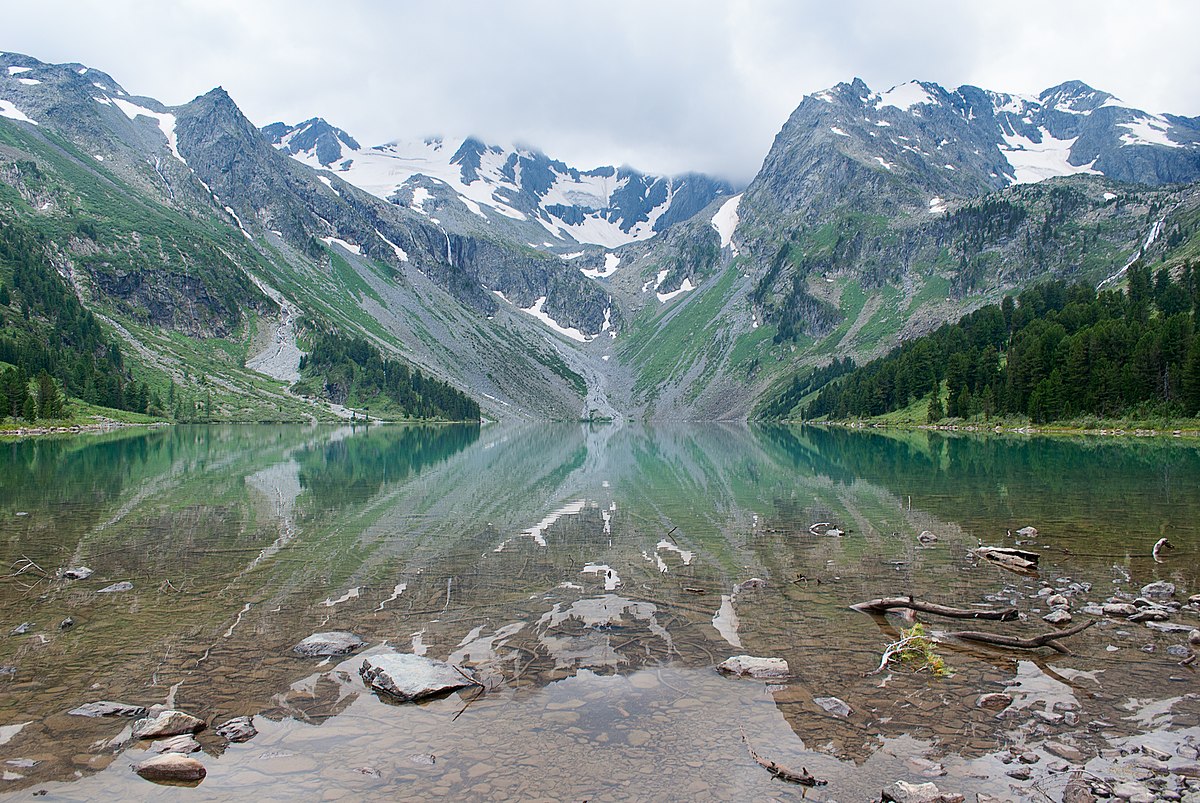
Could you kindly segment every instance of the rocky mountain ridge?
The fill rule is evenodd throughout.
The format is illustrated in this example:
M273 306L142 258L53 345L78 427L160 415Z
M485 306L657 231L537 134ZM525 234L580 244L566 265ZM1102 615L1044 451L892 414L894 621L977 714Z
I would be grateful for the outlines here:
M26 56L1 54L0 73L0 215L34 224L81 297L135 341L153 369L183 380L180 367L217 338L231 354L248 350L232 368L206 361L234 395L253 384L247 361L283 381L295 374L279 357L298 358L311 327L360 336L475 395L491 417L746 418L763 395L797 369L843 355L868 356L1042 277L1118 282L1132 257L1167 261L1195 250L1200 152L1197 118L1143 113L1077 81L1030 98L913 82L879 94L857 80L805 98L781 130L758 175L742 193L708 176L657 178L624 168L577 170L531 149L437 140L367 148L320 118L257 128L220 87L176 108L128 94L110 76L82 65L47 65ZM259 330L289 341L264 361Z

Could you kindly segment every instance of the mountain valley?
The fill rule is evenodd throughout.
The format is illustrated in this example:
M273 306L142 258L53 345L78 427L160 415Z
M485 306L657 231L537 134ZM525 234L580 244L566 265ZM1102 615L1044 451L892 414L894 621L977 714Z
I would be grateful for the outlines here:
M81 64L56 64L0 53L0 224L22 236L114 340L125 357L121 385L143 383L163 413L219 420L302 420L365 413L386 417L445 417L359 389L379 386L315 375L303 357L327 336L343 338L469 396L490 419L743 419L756 416L800 375L840 358L866 359L1048 278L1121 288L1131 264L1178 270L1200 250L1200 118L1146 113L1077 81L1063 83L1034 98L912 81L879 94L857 80L805 97L779 132L758 173L744 188L701 173L661 178L626 167L574 168L533 148L446 138L368 146L321 118L256 126L220 87L177 107L129 94L110 75ZM60 325L53 309L31 309L10 260L0 262L4 335L14 343ZM65 369L31 365L52 375L70 398L85 390ZM342 365L354 380L365 362Z

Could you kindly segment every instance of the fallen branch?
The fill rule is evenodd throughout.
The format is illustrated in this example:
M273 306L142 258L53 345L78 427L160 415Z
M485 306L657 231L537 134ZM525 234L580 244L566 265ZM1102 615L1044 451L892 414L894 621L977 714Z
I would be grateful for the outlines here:
M881 659L880 665L874 670L870 672L864 673L864 677L875 675L883 671L892 657L902 652L910 644L915 641L916 637L910 636L891 643L886 647Z
M772 775L786 781L809 787L823 786L827 785L827 781L815 777L808 773L806 768L802 768L799 773L783 767L776 763L762 757L753 750L743 729L742 737L752 758Z
M944 636L948 637L1000 646L1023 649L1034 649L1045 645L1062 653L1070 655L1070 651L1056 642L1060 639L1075 635L1095 624L1097 620L1092 620L1083 624L1064 630L1043 634L1029 638L1021 638L974 631L947 632Z
M911 597L880 598L852 605L851 608L860 612L881 613L898 608L904 608L929 614L951 618L989 620L1006 622L1017 619L1019 615L1015 608L1008 608L1001 610L975 610L951 607L929 602L919 601Z

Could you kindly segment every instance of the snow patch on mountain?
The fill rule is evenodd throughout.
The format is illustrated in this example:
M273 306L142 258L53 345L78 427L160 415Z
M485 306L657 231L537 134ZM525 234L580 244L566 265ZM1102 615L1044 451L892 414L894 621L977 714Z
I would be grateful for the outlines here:
M0 99L0 117L4 117L18 121L30 123L34 125L39 125L36 121L30 118L22 112L12 103L6 100Z
M922 84L914 80L894 87L876 97L875 104L876 108L881 108L889 106L905 111L911 111L914 106L924 104L935 105L939 102Z
M725 201L711 220L711 224L720 237L721 248L731 248L734 256L738 255L737 249L733 246L732 238L739 221L738 209L742 196L740 193Z
M1128 129L1129 133L1123 134L1121 138L1122 146L1139 145L1156 145L1174 148L1183 147L1180 143L1172 141L1167 135L1170 125L1165 119L1158 117L1145 117L1132 122L1117 124L1123 128Z
M678 289L665 293L656 293L656 297L660 303L665 303L678 296L684 293L689 292L695 289L689 278L685 278Z
M155 120L158 126L165 136L172 154L182 162L187 163L179 152L175 130L176 118L174 114L163 112L156 112L120 98L110 98L109 102L121 110L130 120L134 120L139 116L145 116Z
M9 66L7 69L10 76L14 76L22 73L29 72L33 69L29 67L19 66Z
M1075 165L1070 162L1071 149L1078 138L1058 139L1052 136L1046 128L1039 128L1041 142L1015 133L1002 133L1004 144L1000 149L1013 170L1015 184L1034 183L1053 177L1080 174L1100 175L1100 171L1094 169L1095 160L1085 165Z

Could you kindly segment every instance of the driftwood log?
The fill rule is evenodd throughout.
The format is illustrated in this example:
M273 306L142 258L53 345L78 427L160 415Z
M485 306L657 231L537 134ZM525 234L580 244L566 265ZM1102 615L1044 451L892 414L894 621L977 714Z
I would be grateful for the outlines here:
M974 631L962 631L945 633L946 637L1000 646L1023 649L1033 649L1044 646L1048 646L1057 651L1066 654L1071 652L1057 642L1061 639L1078 634L1096 623L1094 619L1083 624L1064 630L1047 633L1029 638L1021 638Z
M910 596L906 597L880 598L850 606L853 610L872 613L884 613L889 610L900 608L950 618L1004 621L1011 621L1018 618L1018 612L1014 607L1001 610L977 610L958 608L917 600Z

